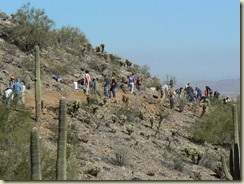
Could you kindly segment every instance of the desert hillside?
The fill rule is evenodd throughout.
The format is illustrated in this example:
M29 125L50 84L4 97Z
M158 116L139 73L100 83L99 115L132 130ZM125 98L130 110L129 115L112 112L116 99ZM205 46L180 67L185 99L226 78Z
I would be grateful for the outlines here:
M99 49L88 44L78 50L69 47L65 47L59 43L55 45L40 49L39 58L41 65L41 97L42 103L41 120L38 125L35 121L35 50L24 51L14 42L9 41L7 31L15 23L11 17L1 12L0 17L0 72L1 96L8 85L10 75L20 79L26 83L25 105L18 110L28 109L31 113L30 126L26 131L30 133L32 127L36 127L39 133L42 149L43 180L55 180L55 162L57 155L57 148L59 117L59 100L65 96L67 108L67 180L226 180L221 161L221 155L229 156L229 144L216 144L196 138L187 130L202 119L202 106L193 104L193 102L176 100L171 105L169 96L165 95L161 98L161 92L158 88L162 85L161 81L151 75L144 66L139 66L110 53L106 53L106 46L103 52ZM86 69L92 77L97 79L97 91L86 95L81 84L78 85L78 89L74 89L74 82L80 80ZM126 77L132 73L143 78L143 86L141 94L136 88L134 93L129 93L129 87L125 84L125 92L120 87ZM117 81L116 98L109 99L105 97L103 89L104 75L108 75L110 82L112 74ZM25 148L26 154L22 162L18 161L12 169L17 173L30 167L29 150L29 137L26 142L21 142ZM30 180L29 175L22 175L23 178L17 179L10 175L3 174L2 179L11 180ZM8 154L16 154L10 149L1 147L1 157L6 159ZM59 75L64 80L57 82L52 76ZM205 115L211 112L211 107L208 107ZM6 142L7 147L11 145Z

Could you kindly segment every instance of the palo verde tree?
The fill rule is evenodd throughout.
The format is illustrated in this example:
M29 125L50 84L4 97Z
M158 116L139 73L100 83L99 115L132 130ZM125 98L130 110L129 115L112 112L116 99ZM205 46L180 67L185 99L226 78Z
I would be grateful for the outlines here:
M89 40L88 40L83 32L81 32L79 28L76 27L64 26L57 30L57 36L58 42L61 46L76 49L80 48L82 45L86 45L89 44Z
M48 17L43 9L35 9L34 7L30 7L30 3L26 3L28 4L24 4L21 8L17 10L17 13L12 16L15 23L15 27L14 25L10 30L10 41L14 43L20 47L23 51L29 51L34 49L35 45L39 45L40 48L44 48L48 46L51 42L50 39L52 38L53 34L51 34L51 30L54 25L54 22L50 19Z

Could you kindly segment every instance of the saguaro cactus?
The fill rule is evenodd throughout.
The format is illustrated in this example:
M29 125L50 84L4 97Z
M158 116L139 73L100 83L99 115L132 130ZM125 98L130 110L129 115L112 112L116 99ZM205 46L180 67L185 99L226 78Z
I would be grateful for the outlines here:
M225 160L225 156L223 155L221 156L222 160L223 168L227 179L232 180L240 180L240 155L239 138L238 122L237 115L237 109L235 104L233 105L232 106L232 115L233 119L234 137L234 142L232 147L230 151L229 165L230 167L230 172L229 174Z
M31 132L31 179L34 180L42 180L41 169L40 156L39 139L39 135L38 131L36 127L34 127Z
M35 54L35 99L36 115L36 122L39 123L40 123L41 109L41 84L40 73L40 69L39 52L39 48L37 45L35 48L36 53Z
M59 127L58 144L57 163L57 171L56 176L57 180L66 180L66 151L67 133L67 120L66 105L66 101L65 97L63 97L60 99L59 108Z

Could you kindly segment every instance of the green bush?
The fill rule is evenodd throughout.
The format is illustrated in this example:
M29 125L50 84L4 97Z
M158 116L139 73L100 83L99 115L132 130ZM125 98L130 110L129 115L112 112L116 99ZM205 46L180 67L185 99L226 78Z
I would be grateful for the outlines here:
M230 144L232 143L233 131L233 124L231 106L229 105L223 105L220 101L214 105L209 111L206 115L201 118L198 122L190 127L188 131L197 139L202 140L216 144ZM240 104L238 101L237 105L239 122L240 122Z
M0 178L4 180L30 180L31 176L30 167L30 151L29 147L30 137L30 131L32 127L31 118L31 112L27 110L22 108L10 109L3 107L5 106L0 106L0 143L1 141L0 148Z
M57 30L57 34L58 42L61 46L76 49L78 50L81 46L85 44L89 44L89 42L84 33L81 32L79 28L67 26L68 27L64 26L60 28L62 29Z
M35 9L34 7L30 7L30 3L28 3L24 5L19 9L18 9L16 14L14 14L13 19L16 23L10 30L10 41L15 43L17 45L23 50L25 51L29 51L34 49L35 45L37 45L41 48L46 48L51 42L52 44L51 39L53 35L52 33L51 35L51 29L54 25L54 22L50 19L48 17L43 9Z
M144 82L144 85L149 88L152 87L156 87L156 89L160 89L161 83L160 79L159 78L154 76L155 77L152 77L148 78L146 82Z

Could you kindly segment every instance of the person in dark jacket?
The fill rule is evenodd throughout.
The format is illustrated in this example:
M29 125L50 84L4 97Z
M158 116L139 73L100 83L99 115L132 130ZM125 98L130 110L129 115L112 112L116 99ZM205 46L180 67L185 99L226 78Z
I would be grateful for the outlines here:
M117 83L114 77L115 76L112 76L111 87L110 88L110 92L112 92L113 96L114 99L116 96L116 91ZM111 95L110 96L111 98Z

